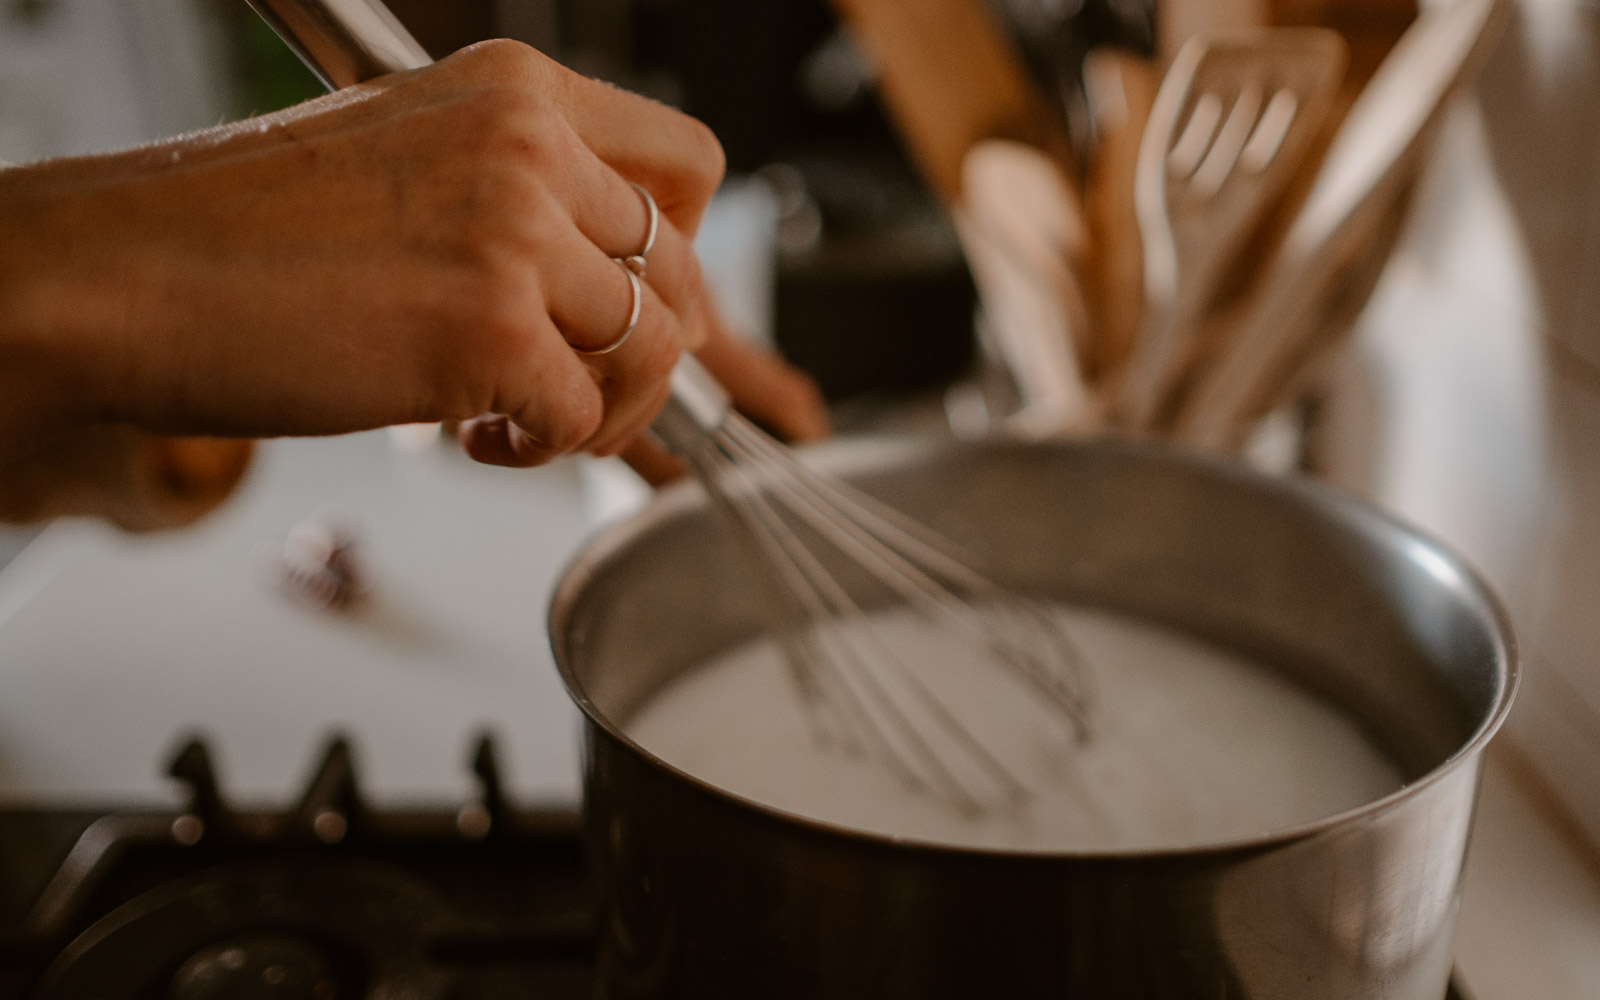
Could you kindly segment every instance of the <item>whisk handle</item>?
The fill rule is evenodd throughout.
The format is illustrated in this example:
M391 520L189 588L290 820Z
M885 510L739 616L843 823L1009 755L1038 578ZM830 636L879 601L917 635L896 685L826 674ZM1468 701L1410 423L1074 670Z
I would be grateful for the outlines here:
M330 91L395 71L419 68L432 62L431 58L380 0L247 0L250 6L264 19Z
M671 396L651 425L651 431L668 449L681 454L689 452L706 439L720 430L730 410L729 396L720 384L692 355L685 353L678 361L671 375Z

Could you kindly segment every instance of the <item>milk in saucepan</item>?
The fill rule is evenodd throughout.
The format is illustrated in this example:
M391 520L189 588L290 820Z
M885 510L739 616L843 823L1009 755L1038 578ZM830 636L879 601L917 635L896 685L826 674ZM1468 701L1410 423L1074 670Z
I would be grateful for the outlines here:
M1233 841L1303 824L1370 802L1402 786L1402 774L1348 715L1274 672L1229 651L1151 624L1101 611L1058 607L1089 671L1094 700L1086 739L1073 739L1063 721L1023 689L904 612L882 614L873 625L892 639L897 658L937 688L1030 791L1022 804L967 816L926 792L915 791L868 754L850 754L817 738L817 717L807 711L776 644L764 639L736 649L682 676L645 704L624 728L631 739L668 763L735 794L793 814L863 831L951 845L1036 851L1089 852L1178 848Z

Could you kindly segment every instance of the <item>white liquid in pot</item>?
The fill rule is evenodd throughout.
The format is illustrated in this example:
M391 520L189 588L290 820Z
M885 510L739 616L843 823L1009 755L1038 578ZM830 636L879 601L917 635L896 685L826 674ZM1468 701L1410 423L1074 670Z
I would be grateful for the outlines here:
M850 828L929 842L988 848L1059 851L1105 851L1174 848L1232 841L1309 822L1376 799L1403 785L1399 771L1346 715L1292 683L1230 652L1168 630L1105 612L1061 607L1069 627L1092 671L1095 696L1090 739L1080 744L1067 736L1061 723L989 664L974 666L971 658L905 613L878 618L908 662L918 667L1033 793L1021 808L969 817L905 785L877 761L820 744L776 645L766 639L734 650L675 681L646 704L624 728L630 737L662 760L732 793L788 812Z

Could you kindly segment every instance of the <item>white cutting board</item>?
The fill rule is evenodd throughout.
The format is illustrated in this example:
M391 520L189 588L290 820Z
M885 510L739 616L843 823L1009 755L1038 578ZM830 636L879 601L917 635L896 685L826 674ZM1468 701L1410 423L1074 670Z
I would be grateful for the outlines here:
M569 461L533 471L477 466L448 446L407 453L382 432L337 438L264 442L244 486L228 506L190 530L140 537L87 521L57 522L0 573L0 801L170 802L176 790L159 772L182 733L209 733L227 793L248 802L282 802L296 794L328 731L339 727L352 733L365 788L377 803L461 803L470 792L466 762L475 734L487 728L499 736L511 789L522 802L575 806L579 792L578 718L555 672L545 630L546 604L556 576L589 529L578 466ZM277 587L260 549L285 537L291 526L333 503L356 525L373 578L372 609L360 618L314 610L287 598Z

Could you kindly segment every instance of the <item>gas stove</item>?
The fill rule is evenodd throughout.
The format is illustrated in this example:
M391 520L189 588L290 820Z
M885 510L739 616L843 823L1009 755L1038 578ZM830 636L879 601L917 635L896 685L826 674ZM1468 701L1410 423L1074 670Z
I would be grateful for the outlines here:
M0 812L0 1000L174 1000L280 998L339 1000L406 997L410 1000L561 1000L591 996L592 905L578 837L578 817L570 812L519 810L509 806L492 737L480 738L470 764L478 792L458 809L377 810L364 803L349 739L335 736L296 803L281 811L237 810L224 797L205 741L185 742L167 769L186 788L185 805L175 810L11 809Z

